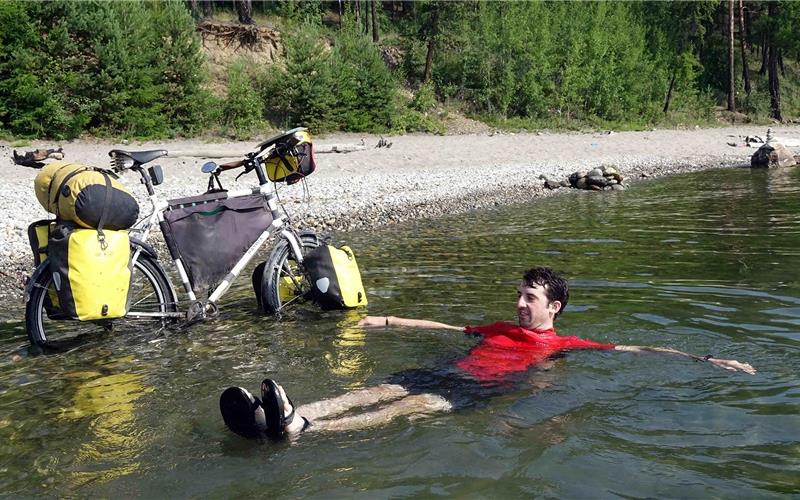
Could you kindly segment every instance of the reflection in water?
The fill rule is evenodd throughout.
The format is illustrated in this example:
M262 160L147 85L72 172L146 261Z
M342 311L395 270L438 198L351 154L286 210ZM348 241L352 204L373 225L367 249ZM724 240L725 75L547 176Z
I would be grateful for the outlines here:
M617 193L571 193L530 204L338 236L356 250L370 302L369 311L323 312L308 307L277 320L257 315L249 282L239 282L218 320L158 338L106 335L68 354L28 358L21 321L0 325L2 352L21 355L0 360L0 496L49 495L159 497L299 496L330 497L458 496L588 498L602 497L765 498L799 494L800 394L797 383L800 343L800 169L715 171L660 180ZM563 271L570 280L571 300L558 325L559 332L604 342L664 346L750 362L760 371L756 376L734 374L682 359L609 352L573 352L556 360L551 370L532 374L531 387L494 397L483 406L360 432L306 435L293 445L252 445L227 432L219 417L218 394L230 384L256 389L264 375L280 380L299 405L379 383L395 372L443 367L443 360L461 359L476 341L459 333L413 329L360 329L355 325L362 314L422 317L454 324L480 324L515 318L516 284L523 269L542 264Z
M152 391L152 388L145 389L141 384L141 376L124 373L104 375L98 372L78 372L65 373L65 378L75 386L75 391L68 405L60 410L60 416L66 419L88 422L90 435L81 445L77 451L74 464L67 480L73 488L95 481L108 481L124 475L136 472L141 465L135 460L144 443L142 433L135 427L135 402L144 394Z
M331 352L326 352L325 357L330 371L333 375L351 380L347 387L348 391L363 387L371 372L366 369L366 360L367 354L365 350L366 340L366 333L364 329L357 326L358 321L366 316L365 310L349 310L343 312L343 317L336 325L336 335Z

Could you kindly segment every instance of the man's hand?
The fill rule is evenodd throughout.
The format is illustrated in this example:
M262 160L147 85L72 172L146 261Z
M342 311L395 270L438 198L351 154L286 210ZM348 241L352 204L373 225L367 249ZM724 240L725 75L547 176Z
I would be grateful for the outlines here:
M735 360L720 359L714 358L709 358L708 362L727 370L731 371L735 371L740 370L752 375L756 373L756 371L750 364L746 363L742 363Z

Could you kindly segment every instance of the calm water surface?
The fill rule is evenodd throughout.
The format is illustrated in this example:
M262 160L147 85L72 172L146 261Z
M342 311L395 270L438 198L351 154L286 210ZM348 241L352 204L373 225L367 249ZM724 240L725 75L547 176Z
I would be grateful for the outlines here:
M295 402L309 402L373 384L402 369L437 366L468 351L475 341L453 332L389 329L363 330L354 326L360 313L321 313L308 308L278 322L256 316L248 279L242 281L218 321L181 332L102 337L66 355L32 356L27 351L21 310L4 311L0 325L0 496L42 495L150 497L227 496L350 498L446 495L474 497L682 497L767 498L800 493L800 391L797 374L800 352L800 169L764 171L739 170L706 172L647 183L621 193L577 193L531 204L341 236L357 251L373 314L430 318L456 324L477 324L515 317L515 287L522 270L532 265L549 265L563 271L571 280L572 296L558 330L604 342L665 346L751 362L759 371L756 376L728 372L681 358L612 352L573 352L558 360L552 371L531 373L532 386L492 398L471 409L354 432L305 434L295 445L256 445L227 432L218 414L218 395L229 384L256 389L262 377L271 376L284 384Z

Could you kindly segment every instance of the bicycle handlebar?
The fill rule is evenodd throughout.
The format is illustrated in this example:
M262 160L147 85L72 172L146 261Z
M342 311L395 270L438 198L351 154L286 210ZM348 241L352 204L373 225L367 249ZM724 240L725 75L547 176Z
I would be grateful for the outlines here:
M245 160L239 160L231 162L230 162L223 164L218 165L218 170L220 171L224 171L242 167L244 164Z

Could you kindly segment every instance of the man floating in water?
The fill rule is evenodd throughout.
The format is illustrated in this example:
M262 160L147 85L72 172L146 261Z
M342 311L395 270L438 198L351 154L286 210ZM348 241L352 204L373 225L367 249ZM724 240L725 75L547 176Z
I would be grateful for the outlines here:
M606 344L571 336L558 336L554 329L554 322L567 305L569 295L567 282L550 268L539 267L527 270L519 286L517 306L518 324L499 322L482 326L464 328L433 321L391 317L368 316L358 323L363 327L413 327L458 330L481 337L480 343L471 349L467 356L444 370L415 369L392 375L384 384L350 392L335 398L295 407L281 386L267 378L261 384L261 400L240 387L229 387L220 397L220 407L224 421L233 432L248 438L266 438L277 440L309 430L345 431L384 424L397 417L427 414L467 406L493 393L508 392L531 367L546 368L554 356L575 349L590 349L671 354L709 363L724 369L755 374L755 369L749 364L715 357L694 355L669 348ZM378 407L369 411L353 414L352 409Z

